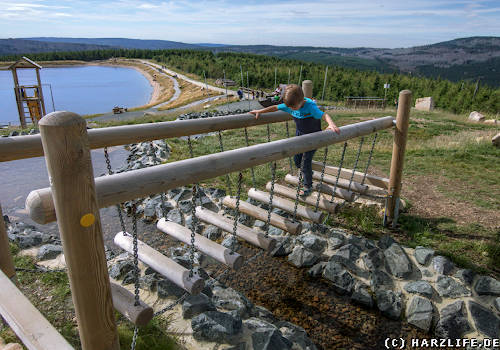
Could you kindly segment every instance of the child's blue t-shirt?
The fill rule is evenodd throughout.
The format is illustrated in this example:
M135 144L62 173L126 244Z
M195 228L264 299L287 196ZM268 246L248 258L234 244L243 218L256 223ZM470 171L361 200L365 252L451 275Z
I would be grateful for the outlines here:
M308 98L305 98L305 103L301 108L297 110L293 110L285 105L284 103L278 105L277 108L290 114L294 117L295 122L297 130L296 134L298 135L311 133L321 131L321 119L324 113L317 106L315 102Z

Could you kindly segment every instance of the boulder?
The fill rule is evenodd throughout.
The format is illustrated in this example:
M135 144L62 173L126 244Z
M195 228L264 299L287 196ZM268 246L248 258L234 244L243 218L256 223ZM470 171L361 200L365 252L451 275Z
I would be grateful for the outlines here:
M467 296L471 296L471 291L463 285L452 278L447 276L440 275L437 279L436 285L436 289L438 293L441 297L456 298Z
M371 249L367 254L362 257L362 259L365 265L368 270L373 271L379 269L383 266L384 262L384 256L383 252L379 249Z
M309 269L307 273L308 273L309 276L314 277L320 277L322 274L325 267L327 263L323 261L316 264Z
M261 306L255 305L251 313L252 315L253 316L273 324L277 321L276 317L267 309Z
M369 287L365 284L361 282L357 282L354 288L354 290L351 296L351 300L354 302L364 306L368 308L372 308L374 304L373 296L372 295Z
M156 277L155 274L148 274L144 275L139 278L140 287L149 291L153 291L155 290L157 286L157 282L158 282Z
M474 288L477 294L480 295L485 295L500 296L500 281L497 280L488 276L483 276L479 277Z
M404 285L404 290L408 292L408 293L417 294L424 296L428 298L431 298L433 294L433 290L431 285L428 282L424 281L413 281Z
M63 250L62 246L58 245L51 244L47 244L42 246L41 246L38 252L37 257L38 260L47 260L56 258L57 256L63 252Z
M483 122L485 119L484 115L476 111L472 111L474 112L471 112L468 118L469 121L474 122Z
M468 304L469 311L472 317L477 330L484 334L486 337L495 339L500 337L500 319L491 311L485 307L469 299Z
M392 279L388 274L381 270L376 270L371 272L371 274L370 283L373 290L376 291L380 289L384 289L389 290L393 288L394 287L394 283Z
M399 244L393 243L390 247L385 250L384 251L385 262L386 268L393 276L400 278L407 278L411 275L412 271L412 265L409 259L404 251Z
M292 342L285 338L280 331L276 326L272 324L257 318L250 318L242 323L251 331L252 345L252 350L287 350L292 348Z
M471 270L467 269L460 269L453 275L467 285L471 286L475 275L475 272Z
M463 335L471 330L464 308L465 304L463 301L459 300L443 308L440 313L440 318L436 325L435 329L435 333L438 337L443 338L449 338L453 339L462 338Z
M329 249L336 249L343 245L344 244L344 240L338 237L329 237L327 243L328 241L328 245Z
M304 350L317 350L317 349L313 342L307 337L307 333L303 328L289 322L281 321L275 324L281 332L283 336L287 339L293 344L291 349Z
M351 295L353 289L355 280L354 279L349 272L345 270L343 266L337 262L330 260L325 267L323 273L323 277L328 280L332 282L332 286L334 290L338 293L344 295L344 294Z
M128 260L121 260L123 261L119 261L113 265L111 267L109 271L109 276L115 279L119 279L134 269L134 263Z
M184 319L188 318L192 318L206 311L214 311L216 310L215 306L208 296L202 293L196 295L191 295L187 297L184 301L182 305L182 315Z
M288 236L278 236L275 238L277 242L276 246L271 253L272 256L286 256L290 254L293 251L294 247L294 243L292 239Z
M432 266L435 272L442 275L447 275L451 273L451 272L454 268L454 264L447 258L443 256L437 256L432 259Z
M294 248L290 255L288 255L288 261L293 265L297 267L309 267L313 265L318 261L319 257L317 254L308 250L302 246L298 245L294 247Z
M198 315L191 320L191 324L193 331L193 336L196 340L229 343L234 343L236 335L241 332L242 326L242 320L227 313L216 311L207 311Z
M239 246L239 243L237 237L236 237L231 234L232 235L227 235L222 242L221 245L229 249L233 250L237 250Z
M183 223L183 216L180 210L178 209L174 209L168 212L167 217L168 220L176 223L182 225Z
M497 311L500 312L500 297L499 297L495 299L493 303Z
M426 265L434 255L435 251L433 249L427 248L421 246L417 246L415 249L415 253L414 254L416 259L418 263L422 265Z
M327 241L325 239L318 236L310 233L306 233L306 234L299 235L296 240L299 243L309 250L314 252L318 254L320 254L325 250L327 245Z
M381 237L377 243L377 244L379 248L384 250L390 247L393 243L398 243L389 235L385 235Z
M214 241L220 238L221 236L221 229L213 225L208 225L203 232L203 236L204 236L209 239Z
M158 297L162 298L171 297L180 298L185 292L184 290L169 280L165 279L162 279L157 283Z
M338 249L335 255L340 256L344 258L353 262L355 262L359 257L361 253L361 251L356 245L350 244L346 244Z
M433 308L432 304L428 299L417 296L412 298L412 299L407 312L407 321L411 324L427 332L428 332L432 323L433 312Z
M235 310L238 315L243 318L249 315L253 308L253 304L244 296L240 293L231 288L224 288L220 286L214 286L212 290L213 295L212 299L214 303L218 308L222 308L226 310L231 311Z
M492 145L498 147L500 147L500 133L496 134L492 139Z
M268 233L269 235L274 236L280 236L284 234L284 231L281 229L277 227L273 226L269 226Z
M355 262L348 260L343 257L336 254L335 254L330 257L329 261L334 261L340 264L351 272L360 277L368 279L370 276L370 272L357 266Z
M190 213L192 208L192 201L190 200L182 200L178 202L178 206L180 210L184 213Z
M401 297L391 290L379 289L376 292L377 306L382 313L386 316L392 319L397 320L400 318L402 310L402 302Z
M417 98L415 102L415 108L416 110L427 111L432 111L434 108L434 102L432 97L425 97L421 98Z

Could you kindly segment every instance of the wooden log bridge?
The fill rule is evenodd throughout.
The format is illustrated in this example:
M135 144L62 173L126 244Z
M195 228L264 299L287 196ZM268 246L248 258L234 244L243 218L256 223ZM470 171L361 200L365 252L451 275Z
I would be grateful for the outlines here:
M173 260L160 253L141 241L138 241L138 256L139 260L146 264L181 288L193 295L199 294L203 289L205 285L203 279L195 274L191 279L189 276L189 270L180 265ZM114 238L114 243L118 246L133 255L133 238L120 231Z
M349 202L354 201L355 196L354 192L348 191L344 189L340 188L335 188L334 185L330 185L324 182L320 186L320 182L314 181L312 183L314 189L319 192L327 194L333 194L335 189L335 193L334 196L340 198L344 199ZM286 182L292 185L297 186L299 182L299 178L290 174L285 175L285 182Z
M370 185L383 189L387 190L389 183L389 179L377 176L371 174L367 174L364 183ZM338 173L339 167L331 166L325 165L325 174L327 174L336 177ZM352 173L352 169L342 168L341 167L340 178L350 180ZM355 170L353 181L360 183L363 181L364 173ZM312 169L317 171L321 171L323 166L321 162L316 161L312 161Z
M236 235L241 238L250 243L267 251L272 251L276 245L276 239L269 237L265 237L265 235L246 226L238 222L237 226ZM208 223L216 226L225 231L232 233L235 221L202 207L196 207L195 215L201 220Z
M116 283L111 281L110 283L114 308L124 316L132 323L137 326L143 326L147 325L154 315L153 309L141 300L139 300L139 305L135 306L135 296L130 291Z
M239 254L201 235L195 233L194 238L194 245L197 250L236 270L240 268L244 262L244 258ZM191 230L184 226L178 224L174 222L168 221L164 218L161 218L157 224L157 228L161 231L187 244L191 244Z
M301 217L314 222L318 223L322 222L323 217L323 213L320 211L316 212L312 209L306 207L302 205L297 205L297 210L296 214ZM293 201L275 196L273 196L271 206L281 209L290 213L294 212L294 203ZM248 196L251 198L267 204L270 199L270 193L269 193L252 188L248 192Z
M350 139L393 127L393 117L383 117L340 127L340 134L328 130L251 146L179 161L97 178L95 180L97 203L102 208L134 199L164 192L170 189L194 183L276 160L287 158L295 154L305 152L337 143L343 142ZM50 187L32 191L26 201L26 207L32 219L37 223L44 224L54 221L56 217ZM266 119L267 116L258 119Z
M248 113L244 114L187 120L119 126L93 129L88 130L89 145L90 149L96 149L113 146L185 136L210 132L241 128L280 122L287 121L292 119L291 115L285 112L279 111L266 114L264 118L255 119L254 115ZM28 135L4 138L0 138L0 162L43 156L44 154L40 135ZM65 112L54 112L57 113L67 113Z
M299 196L299 201L310 205L315 206L317 201L317 197L320 196L319 205L318 203L318 208L325 210L331 213L336 213L336 203L332 203L324 196L317 192L313 192L310 196L305 197ZM296 196L296 190L286 186L275 184L274 187L274 193L291 199L295 200ZM266 185L266 190L271 192L271 187L272 185L270 181Z
M283 217L275 213L271 213L270 218L270 224L283 230L297 235L301 232L302 228L302 224L300 222L296 222ZM253 217L267 223L268 211L244 201L240 201L239 206L240 212ZM222 202L225 206L235 209L237 200L234 197L226 196Z

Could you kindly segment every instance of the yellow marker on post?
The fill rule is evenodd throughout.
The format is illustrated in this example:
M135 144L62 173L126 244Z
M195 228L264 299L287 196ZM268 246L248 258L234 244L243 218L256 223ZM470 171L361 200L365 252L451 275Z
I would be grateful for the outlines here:
M80 225L83 227L88 227L94 224L95 220L95 216L93 214L89 213L84 215L83 215L80 220Z

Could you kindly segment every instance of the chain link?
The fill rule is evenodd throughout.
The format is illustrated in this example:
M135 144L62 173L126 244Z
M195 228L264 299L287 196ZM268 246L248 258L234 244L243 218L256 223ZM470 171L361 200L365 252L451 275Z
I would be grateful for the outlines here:
M132 205L133 227L133 246L134 268L134 300L135 298L134 306L138 306L140 304L139 299L139 278L138 255L138 250L137 217L136 205L135 201Z
M253 167L249 168L251 169L252 182L253 188L256 188L256 182L254 169ZM244 130L245 136L246 146L249 147L249 141L247 128L245 126Z
M333 205L334 203L334 199L336 191L338 187L338 184L343 164L345 156L347 146L347 142L345 142L343 146L341 157L339 164L338 170L334 187L329 203ZM323 222L323 224L327 222L330 216L330 212L328 212L326 217Z
M232 195L231 181L229 175L230 174L226 174L226 181L229 194ZM224 152L223 142L222 139L222 135L221 131L218 131L219 147L220 145L220 152Z
M268 214L266 224L266 230L265 237L267 238L269 235L270 223L271 219L272 207L274 192L276 173L276 162L274 162L271 166L272 177L270 194L269 198L268 209Z
M131 345L131 350L135 350L136 346L136 343L138 335L138 327L136 326L135 325L134 332Z
M294 205L293 220L296 221L296 217L299 200L299 194L302 186L303 178L302 170L304 166L305 153L302 153L299 171L299 176L297 188L295 201Z
M375 133L372 143L369 155L365 169L365 170L361 184L363 185L366 179L367 174L373 155L374 148L377 140L378 134L379 133Z
M231 250L230 254L234 254L235 246L237 239L237 234L236 236L238 220L240 215L239 207L240 201L242 182L242 172L239 172L238 180L238 184L236 202L236 206L235 210L236 212L233 226L233 230L232 234L233 238L231 246Z
M322 167L321 176L320 181L317 187L317 198L315 206L315 212L319 211L318 210L320 198L320 190L322 187L324 176L326 165L328 151L328 147L325 147L323 162Z
M287 138L288 139L290 138L289 125L287 120L285 123L286 128L286 132ZM290 157L288 157L289 161L290 172L294 171L293 170L292 162L292 158Z
M364 137L361 137L360 142L358 149L357 154L354 165L351 175L347 191L349 191L350 192L354 176L356 171L360 156L362 148L364 141ZM347 201L345 198L344 200L338 207L338 209L340 209L344 207L347 203ZM340 173L340 168L339 171Z
M195 236L197 232L197 227L198 219L196 215L196 201L199 191L198 183L195 183L193 187L192 193L191 206L191 230L190 253L190 265L189 276L191 279L194 275L194 255L196 250L195 245ZM195 157L190 136L188 134L188 146L191 158Z
M126 229L124 219L122 213L121 204L117 204L116 207L119 218L120 223L122 230L122 232L126 233ZM113 173L109 155L108 152L107 147L104 147L104 152L105 160L109 176L110 175L114 174Z

